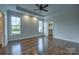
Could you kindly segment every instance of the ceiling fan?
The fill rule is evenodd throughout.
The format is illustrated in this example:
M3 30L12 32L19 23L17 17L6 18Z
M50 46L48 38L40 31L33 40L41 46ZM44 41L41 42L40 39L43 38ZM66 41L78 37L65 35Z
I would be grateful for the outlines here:
M34 10L39 10L40 12L43 11L47 12L49 11L45 8L48 7L48 4L36 4L34 5L38 7L39 8Z

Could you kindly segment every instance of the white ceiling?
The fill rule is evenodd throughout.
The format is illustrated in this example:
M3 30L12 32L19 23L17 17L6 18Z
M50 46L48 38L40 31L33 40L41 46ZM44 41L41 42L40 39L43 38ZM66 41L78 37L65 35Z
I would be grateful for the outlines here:
M61 4L49 4L47 8L45 9L48 9L48 12L42 11L42 14L46 16L48 16L52 14L55 14L64 10L73 9L73 7L77 8L75 7L79 5L69 5L63 4L65 5ZM20 6L24 8L28 9L34 12L39 13L39 11L35 11L34 9L38 9L36 8L38 7L33 4L25 4L27 5L22 4L20 5L18 6ZM13 10L16 10L16 6L18 5L4 5L5 7L5 8ZM79 7L78 8L79 10Z

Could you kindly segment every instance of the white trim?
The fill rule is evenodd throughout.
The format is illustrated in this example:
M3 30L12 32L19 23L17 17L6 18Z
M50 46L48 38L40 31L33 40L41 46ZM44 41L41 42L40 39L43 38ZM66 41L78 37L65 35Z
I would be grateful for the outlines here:
M70 41L68 42L78 43L79 45L79 42L72 40L65 38L60 37L56 36L53 37L61 40Z
M21 17L12 15L11 18L11 33L9 34L14 35L20 35L21 33L21 21ZM20 25L19 23L20 30L19 28L19 33L12 33L12 25L13 27L12 22L12 17L19 18L20 18L19 21L20 19Z
M39 35L35 35L24 37L20 37L17 39L13 39L7 41L9 41L20 40L29 38L36 37L45 36L42 34L37 34Z

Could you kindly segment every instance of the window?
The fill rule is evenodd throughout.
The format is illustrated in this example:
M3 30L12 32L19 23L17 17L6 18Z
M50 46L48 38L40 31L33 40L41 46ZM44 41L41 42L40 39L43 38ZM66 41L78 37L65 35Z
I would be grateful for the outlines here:
M43 21L39 21L39 32L43 32Z
M20 21L20 17L12 16L11 17L11 34L20 34L21 32L21 31L20 24L21 26Z
M47 35L48 35L48 22L44 22L44 34Z

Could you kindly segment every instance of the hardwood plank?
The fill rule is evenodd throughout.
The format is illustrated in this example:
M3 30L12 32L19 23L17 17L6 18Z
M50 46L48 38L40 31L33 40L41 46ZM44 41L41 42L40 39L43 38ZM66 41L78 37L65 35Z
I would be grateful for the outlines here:
M78 50L79 44L71 42L63 41L64 40L55 39L51 40L53 39L49 40L47 37L48 41L48 45L47 42L45 45L44 40L43 36L42 39L43 37L42 41L40 38L39 40L39 37L34 38L36 37L33 38L20 40L12 41L9 42L7 47L6 48L2 48L0 45L0 52L1 56L2 54L6 55L4 54L13 55L18 55L16 54L23 55L70 55L75 54L73 55L78 54L79 54L78 51L79 53L79 48ZM45 39L46 41L46 38Z

